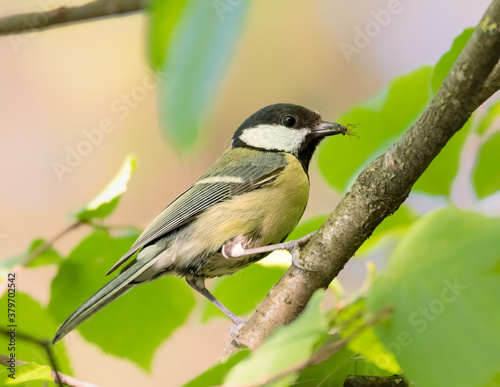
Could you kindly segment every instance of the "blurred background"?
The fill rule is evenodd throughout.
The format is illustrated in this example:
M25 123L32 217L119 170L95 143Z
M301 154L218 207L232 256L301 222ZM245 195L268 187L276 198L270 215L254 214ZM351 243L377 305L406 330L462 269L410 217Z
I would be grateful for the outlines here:
M254 0L233 54L203 126L198 143L187 152L181 152L160 133L157 87L153 85L130 106L126 115L115 109L137 88L153 79L147 56L146 36L148 19L143 13L63 26L23 35L21 40L0 35L0 258L5 259L24 251L35 237L51 238L68 225L68 214L77 210L101 191L115 174L128 153L136 154L139 166L109 223L144 227L178 194L186 188L229 146L231 135L244 119L263 106L279 102L292 102L319 111L325 120L333 120L351 106L372 96L393 77L425 64L432 64L449 48L453 40L465 27L475 25L489 4L487 0L396 1L366 0L265 1ZM105 355L99 348L84 341L74 332L66 340L76 376L103 386L177 385L188 380L215 362L230 340L227 321L219 318L201 326L194 313L190 321L165 342L155 356L151 374L147 374L129 361ZM69 148L74 148L86 138L84 133L97 128L106 118L116 125L70 172L58 177L53 168L54 162L64 163ZM311 200L303 218L331 212L340 196L325 183L313 161L311 165ZM50 282L56 271L52 265L22 272L18 282L19 289L30 294L43 305L48 302ZM353 45L357 32L375 19L374 13L388 8L397 5L390 19L359 51L347 54L346 47ZM41 12L43 1L1 0L0 17L23 12ZM355 288L364 277L364 264L350 262L340 280L347 289L357 280ZM80 229L59 242L56 247L66 254L88 230ZM331 168L341 168L346 159ZM63 2L69 6L84 2Z

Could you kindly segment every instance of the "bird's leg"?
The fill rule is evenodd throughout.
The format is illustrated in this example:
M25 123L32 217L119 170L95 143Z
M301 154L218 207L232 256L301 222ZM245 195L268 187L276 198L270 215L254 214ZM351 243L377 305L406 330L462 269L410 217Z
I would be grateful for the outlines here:
M254 254L258 254L280 250L288 250L292 256L292 263L303 270L305 268L300 264L299 259L300 259L299 248L308 242L316 232L313 232L301 238L294 240L277 244L253 248L245 248L242 243L246 240L242 237L237 237L223 245L222 250L223 256L228 259L235 259Z
M241 325L248 321L238 316L233 313L218 300L217 300L215 296L211 294L205 286L203 278L199 277L193 277L189 278L186 278L187 283L195 290L205 297L211 302L219 309L237 326Z

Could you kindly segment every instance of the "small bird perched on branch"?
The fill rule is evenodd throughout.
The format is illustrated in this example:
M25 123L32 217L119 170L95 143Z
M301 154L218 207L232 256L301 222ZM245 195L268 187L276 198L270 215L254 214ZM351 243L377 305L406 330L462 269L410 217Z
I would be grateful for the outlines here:
M185 278L189 285L208 299L231 319L235 327L245 321L231 312L206 289L203 281L207 278L229 275L263 258L267 252L286 248L292 252L293 264L300 265L297 260L298 247L308 238L282 243L296 226L304 212L309 194L308 166L316 147L325 136L349 133L348 129L340 124L324 121L319 114L303 107L291 104L274 104L261 109L249 117L234 133L231 146L195 183L170 203L143 232L125 255L109 270L108 275L130 259L120 273L79 307L61 326L53 339L54 344L92 315L136 286L169 275L177 275Z

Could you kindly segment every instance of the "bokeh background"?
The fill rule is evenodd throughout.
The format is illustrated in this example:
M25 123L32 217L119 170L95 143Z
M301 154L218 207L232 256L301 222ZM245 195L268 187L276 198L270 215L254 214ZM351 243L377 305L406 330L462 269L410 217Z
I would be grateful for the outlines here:
M463 29L477 23L489 3L485 0L400 1L400 10L361 51L347 59L341 49L342 42L352 44L357 29L374 19L373 13L387 8L392 1L357 0L271 1L255 0L211 109L198 145L188 153L181 153L160 135L157 90L152 90L121 120L110 107L150 76L146 44L147 17L142 13L59 27L24 35L21 42L10 36L0 36L0 260L21 253L35 237L51 238L68 225L68 214L77 210L97 194L112 178L127 155L133 152L138 158L138 167L110 223L145 227L170 200L192 183L228 146L232 133L245 118L263 106L278 102L292 102L317 110L330 121L351 106L372 96L390 79L424 64L433 64ZM102 386L177 385L188 380L215 362L230 340L227 321L220 318L202 326L194 313L187 324L162 345L155 357L151 374L146 374L131 362L106 355L73 332L66 341L76 376ZM117 126L60 182L52 167L52 162L64 162L68 146L73 148L84 138L83 131L93 130L105 118L111 118ZM339 197L323 180L313 162L311 166L311 199L304 218L332 211ZM55 273L53 266L23 271L18 281L19 288L44 304L48 303L50 282ZM40 11L42 1L1 0L0 16ZM363 262L349 263L341 278L343 286L355 288L364 275ZM58 249L66 254L87 231L81 228L56 244ZM350 160L339 160L332 168L340 168ZM61 2L68 6L84 2Z

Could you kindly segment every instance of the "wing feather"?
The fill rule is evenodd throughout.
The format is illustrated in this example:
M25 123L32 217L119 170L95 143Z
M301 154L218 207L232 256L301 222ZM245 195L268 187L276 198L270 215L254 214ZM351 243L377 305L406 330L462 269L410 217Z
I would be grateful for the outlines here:
M109 270L107 274L111 273L124 263L140 249L145 246L175 230L181 226L191 221L199 214L208 208L235 195L240 195L258 188L271 181L284 169L287 164L285 157L279 153L265 153L242 149L243 154L251 152L251 159L244 166L237 165L238 159L234 162L228 161L225 153L200 179L175 199L150 223L125 255ZM203 183L202 181L210 177L220 177L212 182ZM237 179L228 179L224 182L224 177L232 177Z

